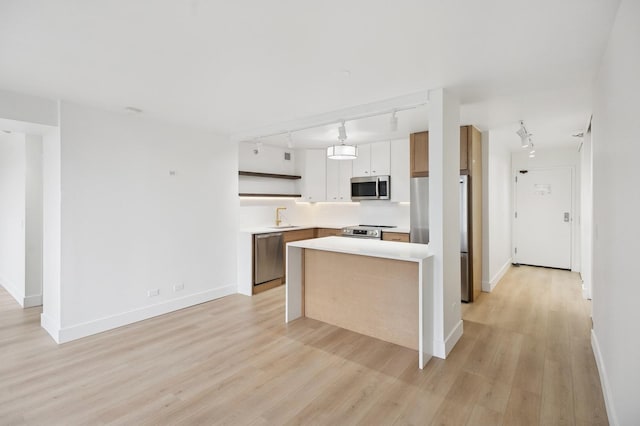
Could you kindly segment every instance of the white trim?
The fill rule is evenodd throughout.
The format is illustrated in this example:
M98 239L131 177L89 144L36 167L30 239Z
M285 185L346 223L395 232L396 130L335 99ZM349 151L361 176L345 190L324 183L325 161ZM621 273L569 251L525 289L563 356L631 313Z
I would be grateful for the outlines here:
M613 402L614 401L605 367L604 361L602 357L598 340L594 330L592 328L591 333L591 343L599 374L607 413L609 421L612 426L618 426L619 424Z
M12 284L12 283L0 276L0 284L17 302L22 307L24 307L24 299L23 295L19 292L17 287Z
M59 328L54 322L51 318L47 317L43 312L41 315L41 327L53 338L56 343L60 343L59 338Z
M500 281L504 276L510 268L512 264L513 258L509 258L503 265L500 270L496 273L489 283L489 287L488 292L492 292ZM483 285L483 291L487 291L484 287L484 282Z
M24 299L23 308L28 308L37 306L41 306L43 303L43 298L42 293L38 295L26 296Z
M42 324L58 343L63 343L106 331L164 314L206 302L236 293L236 285L234 284L172 300L99 319L67 327L60 328L57 333L58 337L51 333L48 321L46 328L44 318L42 318Z
M446 359L446 358L463 334L463 322L461 319L456 326L452 330L444 341L438 341L434 340L434 356L442 359Z

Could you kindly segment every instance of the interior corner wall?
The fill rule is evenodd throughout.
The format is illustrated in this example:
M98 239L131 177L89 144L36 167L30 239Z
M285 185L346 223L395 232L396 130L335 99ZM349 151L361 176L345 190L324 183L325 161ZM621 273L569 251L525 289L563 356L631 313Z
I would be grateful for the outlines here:
M25 142L25 241L25 290L24 307L30 307L42 305L42 277L43 271L42 267L43 257L43 193L42 154L42 137L38 135L26 135Z
M592 125L593 171L593 208L594 230L593 259L593 319L592 342L603 389L610 425L627 425L638 424L640 409L637 398L640 393L640 369L637 364L640 357L640 334L636 332L640 319L640 311L637 306L640 295L638 280L638 242L640 238L640 222L637 215L640 210L640 196L637 167L640 150L638 141L640 108L637 95L640 91L640 49L638 49L640 4L637 0L622 0L603 56L594 90L594 107Z
M25 176L26 162L25 137L21 134L6 134L0 131L0 283L16 300L20 305L24 307L25 289Z
M482 290L486 292L492 291L509 268L512 262L511 249L512 232L511 227L512 196L511 153L509 142L496 137L493 132L483 132L483 155L485 188L483 188L483 269Z
M143 116L114 113L62 101L60 109L61 173L61 208L60 341L67 341L210 300L236 292L236 248L238 172L237 145L219 135L147 119Z

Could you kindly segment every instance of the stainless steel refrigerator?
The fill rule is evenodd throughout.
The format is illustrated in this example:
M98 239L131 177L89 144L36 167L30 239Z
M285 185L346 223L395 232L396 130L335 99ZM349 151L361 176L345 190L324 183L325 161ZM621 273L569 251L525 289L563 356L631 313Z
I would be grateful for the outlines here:
M410 238L412 243L423 243L425 244L429 242L429 178L425 177L411 179ZM468 199L469 195L468 188L468 176L464 175L460 177L459 198L460 196L460 242L461 276L461 300L468 303L470 299L470 281L469 248Z

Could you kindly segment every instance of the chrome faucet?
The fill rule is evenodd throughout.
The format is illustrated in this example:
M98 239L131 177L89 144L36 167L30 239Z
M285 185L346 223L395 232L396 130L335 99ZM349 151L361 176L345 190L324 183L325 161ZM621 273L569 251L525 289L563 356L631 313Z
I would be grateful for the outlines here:
M276 226L279 226L282 222L282 220L280 218L280 213L282 210L286 210L286 207L277 207L276 210L276 218L275 223L276 221Z

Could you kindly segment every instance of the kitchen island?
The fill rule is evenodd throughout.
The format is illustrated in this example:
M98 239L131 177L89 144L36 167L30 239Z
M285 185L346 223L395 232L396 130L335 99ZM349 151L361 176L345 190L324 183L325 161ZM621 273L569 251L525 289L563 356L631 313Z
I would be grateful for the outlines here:
M305 316L418 351L419 367L423 368L433 354L433 338L434 316L432 276L432 256L427 245L387 241L338 237L327 237L287 243L287 273L285 322L289 322Z

